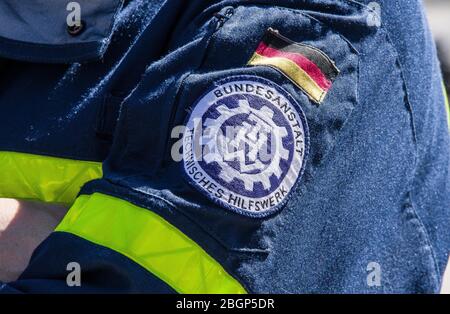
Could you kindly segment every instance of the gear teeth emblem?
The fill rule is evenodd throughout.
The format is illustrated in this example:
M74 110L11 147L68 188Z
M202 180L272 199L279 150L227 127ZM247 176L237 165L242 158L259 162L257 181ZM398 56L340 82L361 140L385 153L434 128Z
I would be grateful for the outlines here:
M289 159L289 152L283 145L283 140L288 134L286 128L276 125L273 120L274 114L273 110L264 105L260 110L251 107L247 99L240 99L238 102L238 107L230 108L224 105L219 105L216 109L220 114L216 119L208 118L205 120L204 125L207 129L204 133L204 139L208 152L204 157L204 161L207 163L217 162L221 168L220 174L224 181L229 183L234 180L238 180L243 183L245 190L250 191L254 189L256 184L260 183L267 191L271 186L270 176L274 176L279 179L282 175L282 171L279 165L281 161ZM258 150L254 148L246 154L241 150L243 145L239 142L247 140L250 141L250 146L255 145L259 139L265 144L260 146L265 147L269 137L274 138L275 142L275 153L269 165L266 165L261 162L256 160L258 156ZM243 121L240 127L232 139L227 138L222 131L222 126L231 118L242 114L247 114L247 120ZM254 168L259 168L259 172L254 174L255 169L247 170L245 163L247 158L254 161ZM228 159L233 160L233 156L240 164L240 169L236 169L227 164ZM228 150L229 146L233 147L237 150L230 153Z
M304 160L308 155L309 135L305 116L295 98L280 86L268 80L255 76L240 75L217 81L192 107L183 138L183 149L184 171L189 183L209 199L236 213L255 218L263 217L281 210L293 188L303 172Z

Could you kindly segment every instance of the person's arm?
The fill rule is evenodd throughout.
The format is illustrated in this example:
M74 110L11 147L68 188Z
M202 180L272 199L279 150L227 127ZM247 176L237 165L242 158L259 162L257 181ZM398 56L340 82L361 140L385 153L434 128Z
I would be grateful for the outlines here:
M328 26L305 14L305 10L328 10L328 5L279 1L277 6L270 0L265 7L244 1L233 6L218 1L216 5L201 1L192 1L180 18L167 44L168 53L149 66L140 83L124 101L115 132L113 147L103 167L103 178L86 184L61 224L35 252L28 267L17 280L8 284L8 288L29 292L82 292L237 293L276 291L294 291L300 289L297 283L275 282L279 274L269 278L271 272L289 273L289 262L281 269L265 263L271 259L269 243L277 236L286 236L286 232L277 232L272 224L293 212L299 213L304 201L294 201L307 183L301 178L306 164L309 178L315 165L332 150L339 128L356 105L358 56L355 49L339 35L337 26ZM268 140L267 133L279 131L276 146L279 150L271 168L257 163L248 166L257 168L234 175L241 185L226 184L217 174L220 167L206 166L204 171L190 167L188 158L176 161L170 153L177 139L171 137L174 127L203 116L218 127L230 120L242 129L256 123L266 127L259 138ZM192 113L195 108L207 109L201 97L207 94L225 96L217 100L215 112ZM204 188L194 181L200 172L215 171L217 182ZM361 8L336 4L336 14L359 16ZM338 75L337 67L341 70L340 81L325 102L325 96ZM79 285L71 273L70 265L79 265ZM310 140L314 147L315 156L306 156ZM225 97L231 86L238 86L230 100ZM309 138L307 122L316 134ZM245 140L255 140L256 128ZM336 24L346 25L346 17L341 17ZM228 166L226 176L233 175L232 166ZM242 183L244 179L253 175L253 181ZM260 286L264 282L272 287L267 289ZM346 105L345 110L339 110L342 103ZM283 39L275 30L288 37ZM237 201L246 198L247 204ZM225 88L217 93L214 88Z
M25 269L29 262L32 253L37 247L54 229L67 212L67 208L61 205L47 204L39 202L0 198L0 281L7 282L16 280Z
M29 265L20 278L4 287L27 292L178 292L182 293L309 292L437 292L439 284L426 236L410 205L408 185L414 166L415 147L410 108L397 55L386 34L375 25L368 26L367 9L352 2L328 2L267 1L243 2L231 8L199 0L197 10L186 10L173 36L177 37L167 45L169 53L149 66L139 85L124 101L114 137L114 145L103 167L103 178L87 184L55 232L35 251ZM245 149L270 138L260 129L249 131L254 124L271 127L279 132L274 134L278 153L268 167L253 161L257 155ZM172 127L195 120L212 127L199 130L203 141L192 143L189 131L182 143L184 160L174 159ZM370 262L377 262L383 269L381 286L368 286L365 270ZM232 142L219 132L230 125L249 132L232 134ZM202 160L192 155L194 145L208 145ZM448 162L448 136L441 140L441 157ZM229 149L239 149L238 161L225 159ZM450 193L444 193L433 204L445 203ZM226 143L214 154L208 149ZM445 237L438 245L446 248L448 241ZM340 70L338 79L332 64ZM286 36L282 40L273 29ZM445 117L441 116L435 120L441 124ZM436 185L449 179L443 176ZM443 206L442 215L449 217Z

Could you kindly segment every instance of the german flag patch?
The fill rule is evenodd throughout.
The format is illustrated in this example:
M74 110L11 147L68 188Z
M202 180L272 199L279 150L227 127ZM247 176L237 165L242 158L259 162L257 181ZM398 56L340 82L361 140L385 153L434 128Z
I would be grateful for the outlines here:
M257 49L247 64L251 66L269 66L281 72L306 93L311 100L319 104L322 103L333 82L339 74L339 70L334 63L323 51L311 46L295 42L283 36L276 30L269 28L265 34Z

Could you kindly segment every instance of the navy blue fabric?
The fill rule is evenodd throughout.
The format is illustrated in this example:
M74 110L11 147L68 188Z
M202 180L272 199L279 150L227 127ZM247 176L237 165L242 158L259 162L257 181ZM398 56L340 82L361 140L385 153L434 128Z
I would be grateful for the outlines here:
M160 56L167 49L159 43L172 32L170 27L161 28L161 20L171 25L178 15L178 5L160 10L159 5L164 1L134 1L127 4L119 14L115 22L115 30L108 49L100 62L64 64L32 63L2 59L0 82L1 89L0 98L0 150L22 152L81 160L100 161L105 159L109 150L111 138L122 100L128 95L138 82L147 65ZM70 60L70 55L58 54L63 63ZM155 27L158 31L149 31Z
M63 232L54 232L48 239L37 248L26 271L22 274L18 280L4 287L6 292L15 293L19 292L24 293L120 293L124 291L128 293L175 293L175 291L158 278L128 258L108 248L100 246L71 234ZM79 263L81 271L80 278L81 286L73 286L69 287L66 283L66 279L73 269L67 270L68 261Z
M251 292L395 293L437 293L450 248L450 145L437 58L420 1L410 1L400 4L381 0L382 27L372 26L367 22L372 13L366 6L354 1L306 0L249 1L217 0L213 1L169 1L148 5L148 11L155 12L131 37L138 42L126 41L128 31L118 32L118 47L112 42L105 55L105 62L82 65L85 72L72 76L76 83L82 77L96 87L93 96L103 97L117 88L124 97L111 148L107 146L102 154L91 153L92 159L108 156L104 164L104 178L87 184L81 193L101 192L121 198L158 213L198 243ZM170 150L175 141L170 135L173 127L184 122L196 99L220 80L233 75L255 75L271 81L287 90L303 108L310 131L310 151L303 177L294 188L292 196L279 214L262 219L244 217L216 205L182 179L182 164L171 159ZM302 91L278 71L265 67L246 67L247 63L268 27L276 28L288 38L320 48L334 60L341 72L321 106L312 103ZM43 141L36 147L54 154L73 152L66 143ZM381 286L367 285L367 264L377 262L381 268ZM85 142L80 141L78 154L85 154L99 147L93 133L86 133ZM67 90L81 100L92 99L73 84L66 84ZM33 147L20 139L21 134L14 133L9 143L21 143L20 150ZM32 260L32 267L45 270L45 262ZM80 129L91 114L84 108L85 115L80 121ZM21 288L30 291L40 288L31 283ZM95 102L87 101L85 108L96 107ZM141 1L129 1L128 6L138 5ZM45 71L49 71L49 65L37 65ZM129 45L127 53L117 53ZM13 70L21 65L5 65ZM22 65L26 71L33 67ZM66 142L71 133L64 134ZM77 108L70 102L68 108ZM120 291L129 291L125 285Z
M0 56L20 60L39 62L71 63L97 59L102 56L110 41L112 32L114 27L115 17L122 5L123 0L98 0L94 2L87 0L78 0L81 9L80 13L81 19L86 26L82 33L76 36L71 36L68 31L67 17L71 11L66 10L70 1L48 0L25 0L21 1L5 0L0 3Z
M449 222L448 163L448 142L442 94L428 95L440 112L430 123L441 129L433 139L440 142L440 151L424 162L440 170L439 180L416 172L418 142L413 114L414 103L408 98L408 88L397 50L387 29L367 26L370 10L351 2L327 5L324 0L302 4L278 0L279 7L248 3L234 8L234 15L217 29L217 25L210 26L214 31L213 35L195 23L213 24L212 13L236 2L225 1L198 14L192 25L173 40L174 45L181 45L172 54L151 65L138 87L127 100L117 130L113 149L105 165L105 179L138 192L133 198L126 191L117 194L157 212L171 221L199 243L209 242L204 238L213 238L217 244L204 244L205 248L253 292L437 292L450 243L445 229ZM303 180L297 185L294 196L279 215L266 220L254 220L230 213L212 204L177 178L182 170L179 164L171 162L167 143L171 127L182 122L194 101L217 80L238 74L251 74L270 79L290 92L303 107L311 132L311 151ZM321 49L331 57L342 71L322 106L316 107L289 81L277 72L267 68L246 68L245 64L255 49L264 31L269 26L279 29L281 33L295 41L306 42ZM443 241L434 244L416 208L419 198L414 194L412 182L422 175L433 181L432 190L434 206L440 206L440 221L434 220L432 225ZM381 287L368 287L366 266L371 262L379 263L384 273ZM88 189L117 195L115 190L100 181ZM434 77L436 91L440 86L440 73L435 67L424 67L430 77ZM215 247L223 245L229 254L221 254ZM183 216L194 222L194 227L181 221ZM197 38L195 42L186 42L184 38ZM416 77L416 84L420 84L424 78ZM423 57L436 61L433 54Z
M414 119L417 143L415 176L412 183L413 205L428 234L430 243L435 253L440 275L443 274L447 261L449 235L446 231L450 222L448 211L450 206L449 195L449 168L448 137L446 133L448 127L443 118L446 116L441 85L441 78L435 45L429 31L428 23L420 2L413 1L410 5L404 6L392 1L385 0L380 2L383 9L382 21L390 33L390 37L397 50L405 78ZM440 188L436 182L442 182ZM410 17L405 20L404 15Z

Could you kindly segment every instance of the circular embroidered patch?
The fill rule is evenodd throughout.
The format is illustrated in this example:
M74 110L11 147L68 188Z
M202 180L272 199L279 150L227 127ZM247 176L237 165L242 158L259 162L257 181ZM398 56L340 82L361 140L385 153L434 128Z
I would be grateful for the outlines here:
M264 217L278 211L285 202L302 173L309 143L309 136L305 116L299 105L289 93L273 82L254 76L235 76L218 82L195 103L187 122L183 138L183 153L184 171L190 183L213 201L232 211L251 217Z

